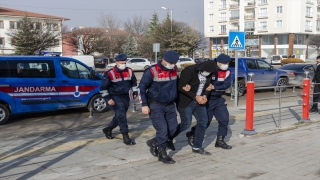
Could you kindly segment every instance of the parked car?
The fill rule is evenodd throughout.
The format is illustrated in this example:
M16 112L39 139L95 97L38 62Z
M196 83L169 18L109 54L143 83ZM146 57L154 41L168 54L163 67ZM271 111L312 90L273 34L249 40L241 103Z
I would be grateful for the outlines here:
M149 67L151 64L149 60L144 58L128 58L127 61L126 65L132 69L132 70L137 71L142 71ZM107 69L110 69L116 65L115 63L112 63L107 65Z
M289 80L288 74L284 71L276 69L271 65L265 61L261 59L257 58L249 58L241 57L239 58L238 59L238 95L240 96L244 95L245 91L245 86L248 79L248 74L252 72L253 74L254 72L253 80L255 83L255 87L279 86L284 86L288 84ZM235 58L231 58L231 62L229 64L229 69L232 71L231 76L232 81L232 85L228 90L227 88L226 93L229 93L234 92L235 66ZM286 90L286 88L282 88L282 92Z
M279 68L280 69L288 73L290 85L296 85L302 88L301 83L302 85L302 82L305 77L305 72L308 71L309 73L308 77L312 80L312 79L314 76L314 74L315 64L297 63L289 63L291 64L287 64Z
M5 124L11 114L35 113L37 112L52 111L62 109L66 109L84 107L91 109L95 112L105 112L108 107L107 103L101 95L99 86L103 77L97 73L81 61L71 58L55 56L0 56L0 124Z
M194 60L191 58L184 57L180 57L180 58L177 63L178 64L176 64L178 68L181 68L181 64L187 64L188 63L195 64Z

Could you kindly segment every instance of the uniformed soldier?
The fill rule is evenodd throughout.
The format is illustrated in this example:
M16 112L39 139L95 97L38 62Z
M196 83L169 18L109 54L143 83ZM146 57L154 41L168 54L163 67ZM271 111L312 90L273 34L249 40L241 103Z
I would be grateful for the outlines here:
M119 125L121 134L122 132L123 140L124 144L129 145L133 145L135 144L134 140L130 139L128 133L129 131L127 123L126 113L128 109L130 100L130 95L135 99L138 94L137 89L137 80L132 69L127 67L126 68L126 64L127 56L124 54L120 54L115 57L116 65L112 68L104 73L100 88L100 92L102 93L102 96L106 101L112 108L115 113L115 115L112 120L107 127L102 130L105 135L107 139L113 139L112 130Z
M158 156L158 160L164 163L171 164L176 163L173 159L167 155L166 149L167 145L168 137L173 135L176 129L177 125L177 117L176 110L174 102L177 96L177 86L178 70L175 64L176 64L179 59L178 53L174 51L168 51L163 54L163 60L145 70L140 82L139 87L140 92L142 101L142 114L149 114L151 120L153 125L156 130L156 138L147 141L147 145L150 147L150 151L154 156Z
M228 70L230 60L232 59L227 55L221 53L215 60L217 64L217 72L212 74L212 78L211 85L205 90L212 91L208 99L207 108L208 121L207 128L208 128L214 115L219 124L218 127L217 137L215 147L219 147L225 149L231 149L232 147L225 143L224 139L226 135L227 136L229 120L229 114L225 100L222 96L227 88L228 89L231 85L231 72L232 71ZM189 145L193 146L193 139L196 126L194 126L191 131L186 134L188 141Z

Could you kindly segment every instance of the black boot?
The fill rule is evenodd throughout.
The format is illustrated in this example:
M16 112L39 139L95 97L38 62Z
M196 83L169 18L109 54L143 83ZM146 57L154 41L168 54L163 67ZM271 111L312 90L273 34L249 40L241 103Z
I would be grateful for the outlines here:
M193 144L194 136L191 130L190 132L188 132L187 131L186 136L188 139L188 143L192 148L193 146Z
M220 147L224 149L232 149L232 146L230 146L224 142L224 140L225 136L217 136L217 141L216 139L215 147Z
M158 161L161 161L166 164L174 164L175 162L172 158L167 155L166 148L158 148L159 153L158 157Z
M146 143L150 148L150 152L153 156L158 157L158 150L156 146L156 138L152 138L152 139L146 141Z
M135 140L130 139L130 138L128 134L129 133L122 133L123 139L124 144L129 145L134 145L137 144L133 141Z
M313 104L311 110L310 108L309 112L318 112L318 104L316 103L317 104Z
M167 148L172 149L170 150L175 151L176 150L174 144L173 145L173 140L168 140L167 143Z
M107 127L102 130L106 137L106 138L111 139L115 138L112 136L112 128L108 127Z

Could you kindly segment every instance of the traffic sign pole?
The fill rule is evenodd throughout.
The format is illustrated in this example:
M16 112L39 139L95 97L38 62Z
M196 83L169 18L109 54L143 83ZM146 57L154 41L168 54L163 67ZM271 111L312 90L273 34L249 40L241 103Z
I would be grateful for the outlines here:
M234 86L235 84L234 92L235 90L234 95L234 107L237 107L238 103L238 77L237 79L238 75L238 52L239 51L235 50L235 79L234 77L235 81L235 82Z

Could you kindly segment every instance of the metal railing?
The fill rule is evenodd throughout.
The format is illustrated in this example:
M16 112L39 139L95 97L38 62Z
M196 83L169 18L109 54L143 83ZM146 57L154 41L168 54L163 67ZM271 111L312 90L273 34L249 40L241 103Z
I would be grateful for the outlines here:
M249 73L248 75L249 79L247 83L246 107L246 120L245 129L242 133L242 134L247 135L251 135L256 134L255 130L253 129L254 117L254 113L264 111L275 110L279 109L278 123L276 123L277 128L281 128L281 109L284 108L288 108L301 106L302 108L302 116L300 120L300 121L307 122L311 122L309 118L310 99L310 95L313 94L320 94L318 93L310 93L310 84L309 73L307 70L305 73L305 78L304 78L302 83L303 87L303 92L300 94L290 95L286 96L282 96L282 92L284 88L293 87L293 92L295 92L294 89L297 86L295 85L277 86L273 86L257 88L254 87L254 83L252 80L254 75L253 73ZM279 99L279 106L276 108L272 108L260 110L254 110L254 102L257 101L262 101L269 100L272 99ZM274 89L274 93L276 96L276 91L279 90L279 97L271 97L266 98L254 99L254 91L257 90L270 89L272 88ZM300 105L282 106L282 99L285 98L297 97L298 96L302 97L302 104ZM320 83L314 83L316 84L320 84Z

